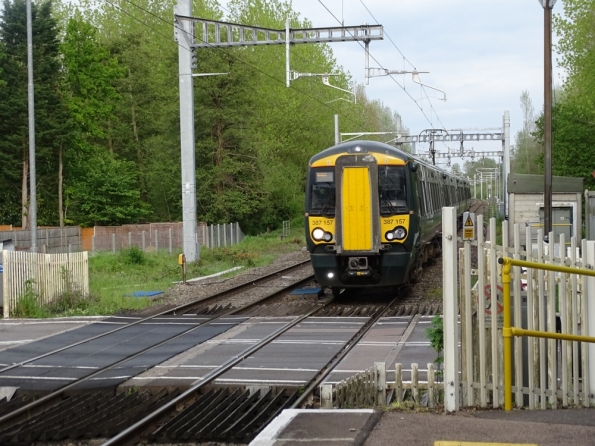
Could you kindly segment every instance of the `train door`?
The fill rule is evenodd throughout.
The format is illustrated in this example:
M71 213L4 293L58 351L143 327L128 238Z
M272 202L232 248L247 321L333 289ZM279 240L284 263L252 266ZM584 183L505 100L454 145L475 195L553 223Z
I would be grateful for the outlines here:
M345 155L338 158L335 165L336 189L337 196L336 241L336 254L377 254L380 250L378 188L378 168L376 160L372 155Z

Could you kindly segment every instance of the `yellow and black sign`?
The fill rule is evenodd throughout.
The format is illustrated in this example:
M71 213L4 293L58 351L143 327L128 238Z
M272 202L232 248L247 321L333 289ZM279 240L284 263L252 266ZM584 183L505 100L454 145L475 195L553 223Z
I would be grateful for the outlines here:
M475 213L465 212L463 214L463 240L475 240Z

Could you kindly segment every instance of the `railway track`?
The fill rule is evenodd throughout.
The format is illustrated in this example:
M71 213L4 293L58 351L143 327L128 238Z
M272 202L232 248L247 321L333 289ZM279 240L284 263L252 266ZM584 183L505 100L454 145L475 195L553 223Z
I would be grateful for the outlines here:
M255 345L248 348L204 376L200 383L186 390L164 388L147 390L135 388L122 391L74 391L74 383L24 406L18 401L0 404L0 444L28 444L34 441L58 441L68 438L107 438L106 444L132 444L140 439L144 442L191 442L209 440L246 442L255 435L284 408L314 405L316 400L314 394L320 383L381 317L422 313L433 314L434 309L413 305L400 305L397 298L388 303L361 304L339 303L330 298L317 302L310 311L296 318ZM324 317L365 317L369 320L316 375L300 393L297 388L275 387L258 389L212 386L212 381L308 317L313 315ZM243 312L260 303L251 296L243 301L243 307L228 301L223 305L216 299L231 299L232 289L210 298L177 307L144 319L150 320L160 316L179 314L189 315L209 311L208 321ZM269 276L265 288L269 292L263 300L268 300L287 289L287 269ZM85 380L103 373L132 358L128 357L88 376ZM285 289L275 282L275 276L284 276ZM311 278L296 274L299 284ZM240 286L254 286L254 280Z
M298 268L302 268L309 262L301 262L254 280L239 285L233 288L201 300L178 306L144 318L139 319L99 334L26 359L0 368L0 374L6 374L18 368L23 368L36 362L75 348L81 348L87 343L100 340L117 332L122 331L143 323L149 323L167 315L186 314L197 308L205 308L205 304L211 304L210 312L201 320L187 329L156 344L128 355L117 362L106 365L67 385L63 386L47 395L39 397L35 401L24 405L17 402L7 403L0 405L0 431L4 430L4 426L18 424L22 420L28 419L31 415L47 405L51 406L65 396L69 391L85 382L155 349L172 342L198 328L222 318L258 305L311 279L311 275L306 277L300 276L297 280L289 281L285 279L282 285L270 285L266 293L259 292L260 299L250 294L246 298L238 297L238 293L245 291L248 287L261 284L268 284ZM226 305L217 305L218 298L226 300ZM229 303L231 298L235 298L234 304ZM20 442L18 435L14 441ZM0 439L0 444L5 442Z

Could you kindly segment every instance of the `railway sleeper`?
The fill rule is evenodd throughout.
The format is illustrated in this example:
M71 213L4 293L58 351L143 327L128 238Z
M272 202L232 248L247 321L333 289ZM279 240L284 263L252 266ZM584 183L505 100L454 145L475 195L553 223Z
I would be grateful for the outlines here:
M236 389L232 394L228 394L227 390L223 391L226 396L217 406L211 408L209 412L205 414L199 419L182 434L180 438L184 440L191 438L200 438L202 433L206 431L213 423L219 414L221 412L226 410L241 394L240 390Z

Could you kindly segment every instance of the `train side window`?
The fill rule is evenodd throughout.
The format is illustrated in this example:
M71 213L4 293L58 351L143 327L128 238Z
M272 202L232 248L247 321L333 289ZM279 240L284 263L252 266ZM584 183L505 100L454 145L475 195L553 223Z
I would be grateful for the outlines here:
M420 175L420 178L418 178L417 191L418 189L418 197L420 198L419 203L420 208L419 211L421 216L425 216L426 214L426 200L425 196L426 196L423 185L423 183Z

